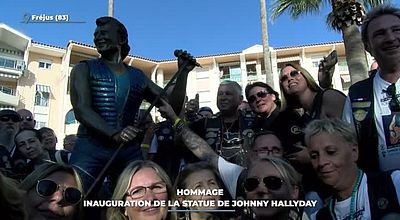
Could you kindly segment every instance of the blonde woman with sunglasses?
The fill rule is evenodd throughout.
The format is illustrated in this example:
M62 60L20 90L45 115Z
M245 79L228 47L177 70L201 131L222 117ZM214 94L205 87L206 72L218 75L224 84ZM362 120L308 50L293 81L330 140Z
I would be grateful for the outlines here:
M28 176L24 179L19 188L26 192L25 200L25 204L28 215L28 219L33 220L58 219L63 220L74 220L81 219L82 184L78 175L72 167L49 162L40 166Z
M251 200L290 200L299 198L300 182L300 176L290 164L280 158L274 157L268 157L254 161L253 161L248 171L247 176L243 184L246 194L246 199ZM286 207L260 207L256 208L251 208L251 213L254 213L249 217L252 219L265 219L284 220L293 219L291 213L291 209ZM307 216L299 216L297 212L294 212L298 215L294 219L307 219Z

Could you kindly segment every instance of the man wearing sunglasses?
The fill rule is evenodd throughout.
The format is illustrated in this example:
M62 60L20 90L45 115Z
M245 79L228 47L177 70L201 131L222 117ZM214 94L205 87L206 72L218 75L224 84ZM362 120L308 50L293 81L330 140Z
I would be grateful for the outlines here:
M34 119L33 113L30 111L26 109L19 109L21 110L17 110L17 112L21 117L22 120L20 124L20 129L34 129L36 124L36 121Z
M12 158L14 158L16 154L14 153L16 152L14 140L15 136L19 130L19 124L21 120L20 115L16 112L12 110L1 110L0 113L0 168L6 176L12 176L13 174L11 170L13 169L13 162Z
M136 137L140 130L135 123L135 116L143 99L152 102L163 94L163 90L153 82L139 69L126 65L123 61L129 53L130 47L128 43L128 33L124 25L116 19L111 17L101 17L96 20L96 29L94 33L94 43L98 52L102 57L98 59L87 60L75 65L71 72L71 102L76 117L80 124L77 134L78 138L70 159L70 163L77 168L82 178L85 192L87 192L106 164L115 152L118 146L124 145L110 167L114 168L113 173L117 176L129 162L142 158L142 153L140 147L140 141ZM171 96L175 98L170 100L175 111L180 112L185 97L187 74L195 67L196 61L190 54L184 51L178 57L178 66L181 71ZM156 107L161 103L157 102Z
M359 149L359 158L358 163L359 167L365 171L386 171L394 169L400 169L400 139L394 139L393 135L398 136L393 131L393 120L400 115L400 84L399 80L400 76L400 9L386 5L377 7L366 15L363 21L361 32L363 43L365 48L375 59L379 66L376 74L349 87L349 94L344 107L343 114L343 119L348 122L352 123L355 127L357 132Z

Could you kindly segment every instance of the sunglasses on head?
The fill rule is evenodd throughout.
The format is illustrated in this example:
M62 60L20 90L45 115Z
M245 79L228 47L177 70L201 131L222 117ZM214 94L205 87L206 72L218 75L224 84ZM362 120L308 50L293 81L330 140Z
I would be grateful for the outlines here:
M264 184L264 186L270 190L278 190L282 187L283 183L283 180L278 177L273 176L263 177L262 181ZM245 190L249 192L254 190L259 186L260 182L261 181L257 178L253 177L249 178L247 178L244 183L244 186Z
M22 117L22 120L31 121L33 120L33 117L31 116L25 116L27 117Z
M390 96L391 99L389 103L389 107L392 113L393 112L400 112L400 103L398 99L397 100L397 95L395 83L393 83L386 89L386 93Z
M290 72L289 75L293 78L299 75L300 73L300 71L294 70ZM286 75L282 75L280 81L283 82L287 81L288 80L288 76Z
M36 191L39 196L44 197L50 197L62 187L63 191L63 198L65 202L71 205L74 205L80 202L82 195L81 191L76 188L72 187L63 187L59 185L55 182L51 180L45 179L41 180L39 180L36 186Z
M11 120L13 122L20 122L21 120L21 118L17 116L2 116L1 118L0 116L0 121L3 122L7 122Z
M250 103L254 103L252 102L256 101L257 97L261 98L265 98L269 93L267 91L263 90L264 91L260 91L258 92L254 95L249 96L248 101Z

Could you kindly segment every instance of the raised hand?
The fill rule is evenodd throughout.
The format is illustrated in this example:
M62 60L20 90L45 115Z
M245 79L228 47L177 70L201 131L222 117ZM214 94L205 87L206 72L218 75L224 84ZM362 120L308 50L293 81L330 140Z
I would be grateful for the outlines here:
M179 69L184 68L184 70L189 71L193 70L196 66L200 66L201 65L197 63L195 58L189 53L185 50L176 50L175 49L174 54L178 59L178 67Z
M193 99L189 100L186 104L186 108L185 109L187 114L190 114L197 113L199 109L199 94L196 94L195 99Z
M159 107L159 111L162 117L167 119L168 120L172 122L174 122L178 117L174 111L171 106L166 100L162 99L161 98L162 106Z
M328 56L323 58L320 62L319 64L318 77L319 85L323 88L330 88L332 83L332 79L334 72L336 63L338 62L336 49L335 51L334 49Z

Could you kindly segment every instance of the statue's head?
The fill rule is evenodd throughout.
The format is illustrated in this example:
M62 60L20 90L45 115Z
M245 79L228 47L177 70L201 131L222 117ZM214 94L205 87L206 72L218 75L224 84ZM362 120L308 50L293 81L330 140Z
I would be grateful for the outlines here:
M116 19L112 17L101 17L96 19L96 23L97 27L94 36L94 42L99 53L102 54L108 51L118 49L119 45L121 49L120 55L123 60L128 54L130 49L128 42L128 34L127 30L123 24Z

